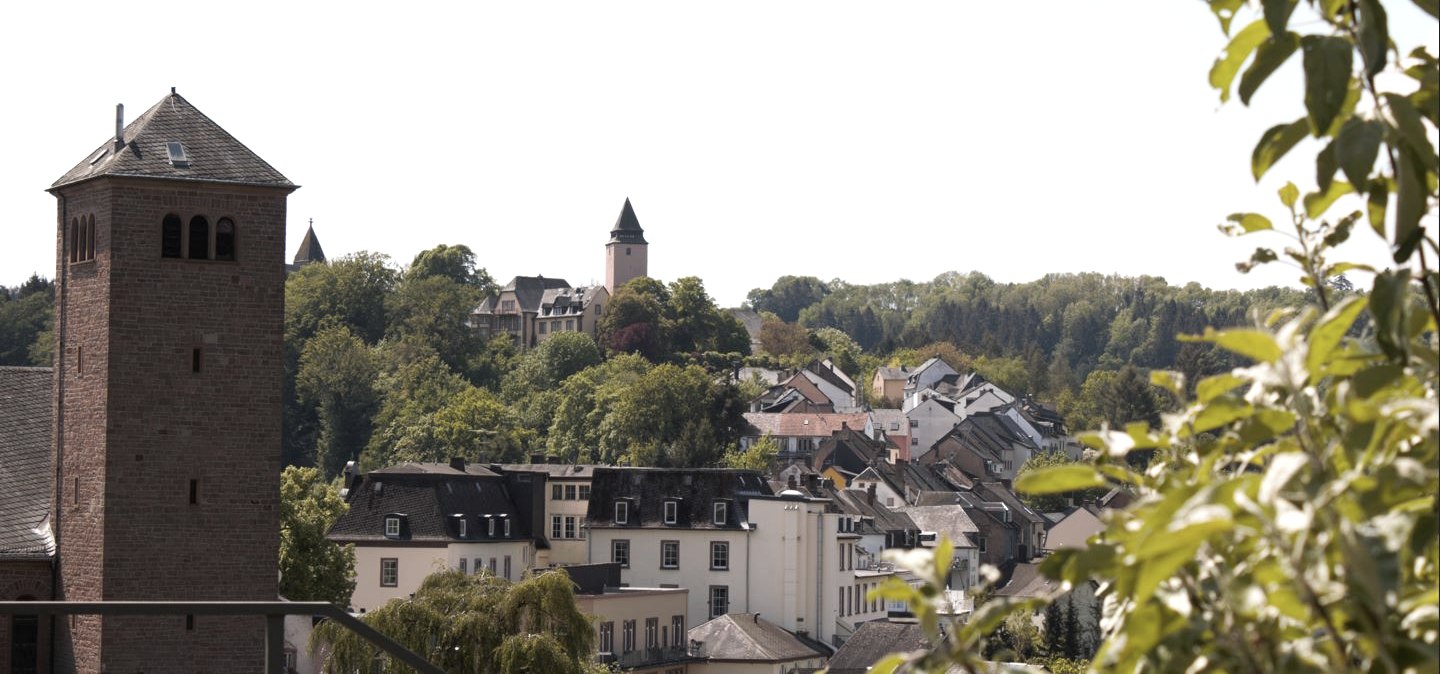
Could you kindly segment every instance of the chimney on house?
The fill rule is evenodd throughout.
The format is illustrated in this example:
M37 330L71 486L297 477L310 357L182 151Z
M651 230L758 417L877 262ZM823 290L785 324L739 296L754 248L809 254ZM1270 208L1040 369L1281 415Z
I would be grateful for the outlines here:
M546 454L542 453L531 453L529 457L529 462L532 464L542 464L546 463Z
M117 153L124 148L123 132L124 122L124 108L123 104L117 104L116 109L114 144L114 151Z
M876 494L876 484L872 482L868 485L866 489L867 497L867 503L870 505L874 505Z
M343 478L342 487L340 495L343 500L347 497L356 480L358 471L357 465L355 461L348 461L342 471Z
M788 488L793 489L797 488L797 483L796 476L793 474L787 477L787 484Z
M466 472L466 460L462 457L452 457L449 461L449 466L453 469L462 472Z

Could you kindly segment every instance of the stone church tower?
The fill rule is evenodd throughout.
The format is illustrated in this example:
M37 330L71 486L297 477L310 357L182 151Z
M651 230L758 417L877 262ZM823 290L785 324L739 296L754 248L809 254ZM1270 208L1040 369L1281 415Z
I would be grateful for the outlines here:
M606 290L613 296L617 289L632 279L648 275L647 252L648 244L628 197L623 206L622 211L610 233L612 237L606 246Z
M67 600L273 600L277 599L278 477L280 471L284 254L287 195L297 187L173 91L125 128L118 108L115 134L48 189L58 199L53 522L58 548L57 598ZM264 618L205 616L118 617L77 616L56 618L56 671L121 674L172 672L254 672L263 670Z

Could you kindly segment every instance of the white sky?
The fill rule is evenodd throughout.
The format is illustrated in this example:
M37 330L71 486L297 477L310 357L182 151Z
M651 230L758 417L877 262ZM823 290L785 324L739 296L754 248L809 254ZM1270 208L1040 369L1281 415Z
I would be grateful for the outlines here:
M300 186L289 200L289 255L312 219L328 257L368 249L405 262L436 243L467 244L500 283L517 274L559 276L575 284L603 280L603 244L626 196L631 198L649 242L652 277L700 276L721 305L738 305L748 291L787 273L870 283L977 270L1001 281L1030 281L1050 272L1100 271L1227 287L1293 284L1299 273L1278 267L1241 277L1232 267L1256 245L1284 245L1278 238L1229 241L1214 228L1229 212L1258 209L1280 216L1274 192L1287 178L1312 188L1315 145L1306 140L1257 187L1249 177L1250 150L1264 128L1303 116L1298 53L1246 110L1236 102L1222 108L1206 74L1225 41L1202 1L770 2L384 3L243 2L11 3L0 22L0 125L8 135L0 171L0 285L18 284L33 271L53 277L55 200L43 189L112 135L115 103L125 102L129 121L167 94L171 86ZM1407 2L1390 3L1392 33L1402 47L1436 43L1435 23ZM1384 262L1383 250L1369 231L1358 231L1352 257Z

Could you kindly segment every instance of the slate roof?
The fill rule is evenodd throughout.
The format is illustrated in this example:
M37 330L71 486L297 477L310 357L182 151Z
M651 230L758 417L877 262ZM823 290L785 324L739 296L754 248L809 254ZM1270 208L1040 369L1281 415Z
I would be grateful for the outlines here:
M506 472L524 472L543 473L547 474L550 480L561 479L581 479L588 480L592 478L596 465L588 464L503 464L502 469Z
M52 391L53 373L51 368L21 367L0 367L0 559L48 559L54 554L55 546L48 522L53 474L51 468Z
M828 361L813 360L805 366L804 370L814 374L830 383L843 391L854 394L854 386L847 379L849 377Z
M571 287L564 279L550 278L539 276L532 277L522 276L515 276L500 292L510 291L515 294L517 306L524 312L538 312L546 290Z
M731 613L713 619L689 630L688 639L704 643L699 654L713 661L781 663L804 659L824 657L830 652L825 646L813 640L799 636L763 619L756 613Z
M870 501L866 490L849 488L841 490L836 490L830 495L839 509L849 514L872 519L874 523L865 523L874 527L876 533L903 531L918 531L922 528L905 512L886 508L879 504Z
M885 621L863 622L828 661L829 674L864 674L876 663L892 652L928 650L929 644L919 623L893 623Z
M591 528L740 529L748 527L748 497L756 495L773 496L767 477L756 471L733 469L677 469L621 467L597 467L593 473L587 519ZM630 503L627 524L614 524L615 503L624 498ZM713 522L713 505L717 499L729 502L725 524L718 525ZM678 501L677 520L673 525L664 524L663 503L668 500Z
M295 266L313 262L325 262L326 260L323 250L311 225L308 229L292 261Z
M189 181L217 182L295 189L293 183L179 95L172 92L124 128L121 134L123 145L117 151L114 137L108 140L55 182L51 189L103 176L120 176ZM171 162L167 149L169 142L181 142L187 162Z
M504 478L481 466L468 466L463 472L446 464L406 463L362 475L359 484L348 492L349 510L339 518L328 534L329 538L338 542L376 542L394 540L436 543L523 540L530 538L531 533ZM384 518L393 514L403 514L402 534L397 540L384 536ZM511 537L505 538L498 524L496 538L488 537L485 523L487 515L498 520L511 520ZM455 517L458 513L467 521L468 536L461 539Z
M1034 452L1039 450L1025 433L1014 421L1005 415L988 412L981 412L965 417L936 444L937 449L950 438L957 440L964 447L979 454L983 457L995 461L1001 461L1002 451L1010 449L1013 442L1029 446Z
M1001 502L1011 509L1013 517L1022 518L1032 523L1044 525L1046 521L1041 515L1023 503L1013 491L1002 484L994 481L985 481L977 485L974 491L976 495L991 501Z
M1049 594L1060 587L1061 581L1047 579L1040 572L1038 563L1023 562L1015 564L1011 570L1009 582L994 592L994 596L1024 598L1040 597Z
M591 307L599 294L598 290L601 286L584 286L572 288L567 286L547 288L543 292L539 305L539 314L543 316L574 316L584 313L586 308Z
M641 228L630 201L627 197L615 224L611 231L611 243L647 244Z
M821 470L832 465L850 474L858 474L873 464L887 453L885 443L871 439L854 427L839 429L819 444L814 453L815 465Z
M910 374L906 368L902 367L887 367L883 366L876 369L876 376L883 380L902 380L907 379Z
M854 413L745 413L744 417L748 425L743 434L747 436L762 436L767 434L777 437L828 437L842 428L842 423L853 429L863 430L868 420L868 412L856 412Z
M870 409L870 415L877 430L898 435L909 435L909 430L908 420L902 410L886 408Z
M912 506L898 509L912 519L922 531L939 533L948 536L956 547L975 547L969 537L973 535L977 536L981 533L978 527L966 512L964 507L959 505L938 505L936 506Z

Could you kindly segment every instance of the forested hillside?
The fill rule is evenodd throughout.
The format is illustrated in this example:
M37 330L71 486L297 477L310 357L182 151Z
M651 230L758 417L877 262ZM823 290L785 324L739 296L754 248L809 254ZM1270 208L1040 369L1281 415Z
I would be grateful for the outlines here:
M498 288L467 246L441 246L423 252L405 267L380 254L364 252L300 269L287 280L286 321L285 462L316 466L330 476L357 458L367 469L405 460L440 461L452 456L512 462L542 452L569 460L669 465L710 465L719 462L739 437L746 400L760 392L756 383L725 380L741 364L797 367L814 358L830 357L867 391L877 366L914 365L940 354L958 368L973 368L1004 387L1058 405L1074 428L1156 419L1170 399L1148 383L1147 369L1179 369L1193 382L1237 363L1210 344L1179 341L1175 335L1247 323L1250 312L1304 304L1304 293L1276 288L1246 292L1209 290L1192 284L1176 288L1153 276L1049 275L1031 283L998 283L979 273L948 273L928 282L903 281L867 286L788 275L750 294L747 303L764 317L756 354L739 320L716 306L697 277L666 283L642 277L616 291L600 324L598 341L579 333L558 334L527 352L503 338L482 342L466 323L472 309ZM0 364L48 364L52 283L34 278L0 295ZM877 408L896 401L868 400Z

